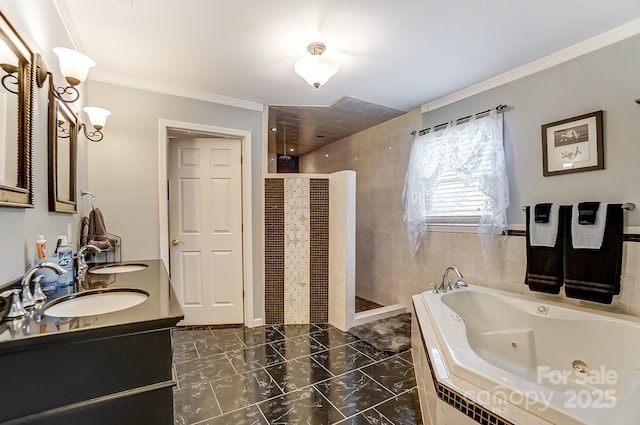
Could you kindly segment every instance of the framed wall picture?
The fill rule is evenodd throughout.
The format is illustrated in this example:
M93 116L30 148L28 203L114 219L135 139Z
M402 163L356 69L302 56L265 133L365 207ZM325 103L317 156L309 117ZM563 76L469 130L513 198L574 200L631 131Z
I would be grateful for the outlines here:
M551 176L561 174L604 169L603 132L603 110L542 125L543 176Z

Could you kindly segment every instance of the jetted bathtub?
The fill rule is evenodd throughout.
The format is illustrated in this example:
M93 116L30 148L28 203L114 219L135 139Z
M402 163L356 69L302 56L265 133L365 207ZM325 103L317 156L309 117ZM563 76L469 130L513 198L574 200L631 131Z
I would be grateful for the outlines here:
M516 406L544 423L563 424L640 424L640 322L637 318L587 309L477 286L471 286L442 293L425 292L414 297L417 322L424 341L435 342L435 346L425 348L437 379L455 390L465 398L495 411L503 418L514 423L519 421L507 417L505 406ZM426 326L431 338L425 338Z

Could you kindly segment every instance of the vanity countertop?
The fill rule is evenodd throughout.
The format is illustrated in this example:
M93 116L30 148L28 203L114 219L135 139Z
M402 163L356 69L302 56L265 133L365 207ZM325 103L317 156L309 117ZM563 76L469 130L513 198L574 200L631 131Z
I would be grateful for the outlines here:
M133 288L143 290L149 294L148 299L133 307L114 312L89 316L70 318L49 317L40 311L31 312L28 317L15 322L1 322L0 327L0 353L33 348L57 343L116 335L174 326L179 321L183 319L183 312L172 288L168 274L161 260L144 260L127 262L149 266L139 271L114 274L95 274L87 273L84 286L90 289L110 288ZM69 286L66 291L58 289L55 294L48 297L46 304L56 298L69 294L74 286Z

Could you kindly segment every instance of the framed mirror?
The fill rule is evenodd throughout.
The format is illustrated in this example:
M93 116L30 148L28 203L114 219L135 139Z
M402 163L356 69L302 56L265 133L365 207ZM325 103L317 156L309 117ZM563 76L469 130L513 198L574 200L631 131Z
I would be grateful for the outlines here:
M49 211L71 213L77 212L76 207L76 165L77 143L77 117L66 104L58 99L49 90L48 129Z
M0 206L29 208L33 206L31 155L33 94L35 77L34 55L4 15L0 12L0 153Z

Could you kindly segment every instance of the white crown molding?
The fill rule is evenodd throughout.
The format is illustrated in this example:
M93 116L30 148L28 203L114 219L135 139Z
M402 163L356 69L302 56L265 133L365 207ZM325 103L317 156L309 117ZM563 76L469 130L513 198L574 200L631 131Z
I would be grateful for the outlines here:
M54 0L54 5L57 11L61 21L69 38L70 39L74 49L81 52L84 52L84 48L82 42L75 26L72 19L67 5L64 0Z
M426 113L472 96L511 82L568 61L631 37L640 34L640 19L636 19L625 24L542 58L458 91L426 103L421 106L421 113Z
M91 71L89 79L95 81L171 95L214 103L262 112L264 109L264 105L260 103L245 100L176 86L104 72L95 69ZM85 53L81 39L74 24L65 0L54 0L54 3L63 25L72 43L74 49Z
M92 70L90 74L90 80L138 89L192 99L250 110L262 112L264 109L264 104L226 96L203 91L190 89L152 81L103 72L96 70Z

